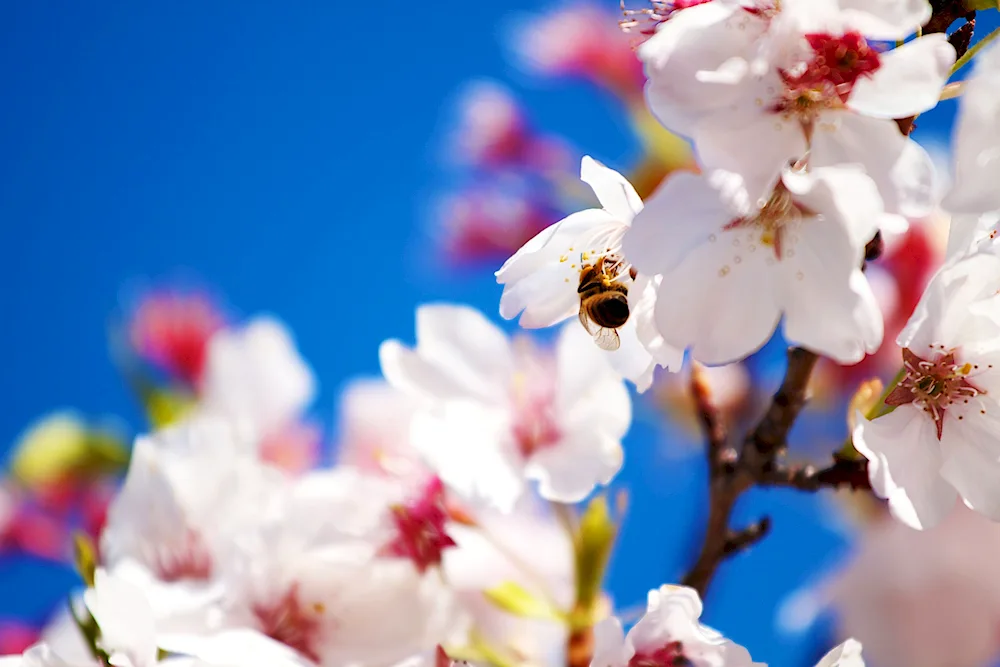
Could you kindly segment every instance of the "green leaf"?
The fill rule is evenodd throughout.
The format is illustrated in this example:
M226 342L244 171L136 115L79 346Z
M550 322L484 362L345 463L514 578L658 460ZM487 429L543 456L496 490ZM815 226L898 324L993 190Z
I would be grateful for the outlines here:
M996 0L964 0L964 3L967 9L972 10L987 10L1000 8L1000 3Z
M590 502L580 519L579 527L575 539L577 609L591 610L599 598L605 573L617 533L617 527L612 518L607 500L604 495L599 495Z
M483 591L484 596L497 607L509 613L519 617L556 620L565 620L565 615L547 601L536 596L515 582L505 582L493 588Z
M93 543L88 536L82 533L76 533L73 538L74 546L74 558L77 569L81 577L88 588L93 587L94 583L94 576L97 566L96 550Z

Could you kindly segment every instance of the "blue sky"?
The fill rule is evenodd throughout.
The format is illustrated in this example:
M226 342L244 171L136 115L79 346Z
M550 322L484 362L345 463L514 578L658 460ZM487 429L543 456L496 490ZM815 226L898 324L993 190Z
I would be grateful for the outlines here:
M55 408L72 407L89 415L118 414L138 425L138 413L107 356L106 331L111 314L131 292L152 280L179 278L211 285L238 313L272 312L288 323L322 383L315 413L330 420L340 385L357 374L377 374L377 344L388 336L412 340L414 306L426 300L458 300L495 312L499 291L488 270L458 275L441 269L428 240L427 215L434 193L450 187L439 164L449 104L467 79L485 77L509 81L518 88L542 125L612 165L621 165L636 149L613 102L578 85L540 83L510 68L504 41L509 13L546 6L529 0L488 3L448 0L394 6L347 2L219 2L124 0L63 3L35 0L0 5L0 75L5 99L0 109L0 301L0 349L4 349L0 448L6 448L29 421ZM809 497L792 504L775 491L751 500L744 516L774 508L778 527L760 549L728 566L708 602L708 618L773 665L798 664L810 649L804 639L776 635L769 610L792 585L829 563L843 550L843 538L818 522L820 499ZM624 483L634 489L630 515L610 583L622 604L640 603L646 590L676 576L690 557L703 490L701 462L667 463L656 452L659 437L648 424L638 424L630 435ZM46 601L18 596L0 595L0 616L18 612L37 617ZM950 113L946 110L921 122L922 134L940 130ZM0 581L12 581L15 571L8 566Z

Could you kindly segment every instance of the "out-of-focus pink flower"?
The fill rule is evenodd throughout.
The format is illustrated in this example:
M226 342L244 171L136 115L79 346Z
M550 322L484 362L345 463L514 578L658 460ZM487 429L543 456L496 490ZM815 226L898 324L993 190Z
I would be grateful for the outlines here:
M641 66L633 52L634 39L620 30L618 18L598 5L575 3L532 18L524 23L516 38L516 48L530 69L549 76L568 76L581 77L611 91L629 101L641 99L644 80Z
M501 85L489 82L479 82L469 86L460 99L456 132L453 142L458 158L465 163L482 168L515 168L538 172L545 172L564 167L569 159L569 152L557 138L537 134L529 122L525 110L521 107L511 91Z
M2 620L0 624L0 655L5 656L19 654L38 641L41 634L40 630L14 620Z
M675 13L683 9L711 1L712 0L649 0L644 7L631 7L622 0L622 12L625 17L619 24L623 31L630 34L636 35L636 41L632 44L637 45L654 34L656 29L659 25L673 17Z
M441 217L444 227L446 253L454 260L461 263L503 259L509 256L536 234L560 218L559 214L541 203L517 194L485 189L473 189L454 196L443 203Z
M219 309L206 294L196 292L192 293L164 290L149 293L139 304L133 313L128 326L129 339L136 352L143 358L175 377L192 385L196 385L200 379L205 360L208 340L218 330L224 326L225 321Z
M862 535L858 552L826 590L839 617L841 634L854 636L864 644L866 654L873 663L886 667L980 667L1000 655L1000 526L959 504L955 511L932 531L916 531L888 517L872 526Z
M292 422L264 437L259 445L261 459L293 474L299 474L315 467L319 460L322 441L322 430L318 425L306 422Z
M366 473L392 477L404 480L423 480L432 474L422 462L410 439L410 430L417 403L411 396L380 379L355 380L341 394L339 410L338 464L356 468Z

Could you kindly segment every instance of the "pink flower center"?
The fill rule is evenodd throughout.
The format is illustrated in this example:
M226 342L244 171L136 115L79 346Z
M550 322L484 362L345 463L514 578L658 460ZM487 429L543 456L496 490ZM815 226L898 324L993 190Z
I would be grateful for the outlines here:
M896 406L914 404L928 414L935 423L938 440L942 437L944 418L948 409L955 404L968 404L971 399L985 392L969 382L967 376L979 369L979 365L967 363L961 365L957 364L955 350L948 350L938 345L939 356L932 360L920 358L907 347L902 350L905 375L885 400L886 405ZM957 419L962 420L965 415L959 415Z
M512 404L514 415L513 434L517 449L525 460L530 459L535 453L558 444L562 436L556 416L556 394L555 377L556 369L550 359L544 358L526 343L517 351L520 357L517 372L514 379L512 394Z
M455 542L446 532L446 523L448 516L443 485L439 477L433 477L416 501L391 507L392 519L396 529L396 537L382 549L383 555L408 558L413 561L419 572L424 573L429 566L441 564L444 549L456 546Z
M850 32L840 36L825 34L811 34L805 36L812 50L811 58L800 65L780 72L784 87L770 107L770 111L787 116L797 116L806 124L813 123L817 115L823 110L842 107L850 95L856 81L863 76L869 76L880 67L880 56L859 33Z
M201 375L205 362L208 339L225 324L222 316L208 298L202 295L186 295L165 293L151 295L142 302L132 317L129 332L132 344L138 353L167 372L192 385L196 384Z
M316 663L321 661L318 651L320 628L320 616L326 611L319 602L307 607L300 601L298 584L293 584L283 596L271 604L259 604L251 608L263 634L292 648Z
M629 660L628 667L690 667L693 663L685 656L681 641L675 641L666 644L660 648L650 652L644 651L638 652Z
M172 548L168 548L158 551L152 558L154 569L161 580L168 582L173 582L181 580L206 580L211 577L213 566L211 556L199 533L188 528L179 544Z

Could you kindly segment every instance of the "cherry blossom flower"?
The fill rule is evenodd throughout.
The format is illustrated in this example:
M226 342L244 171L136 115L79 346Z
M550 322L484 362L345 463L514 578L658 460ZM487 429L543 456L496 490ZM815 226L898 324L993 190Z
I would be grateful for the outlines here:
M591 667L666 667L679 664L691 665L695 667L751 667L758 664L753 662L749 653L745 648L727 639L716 631L701 624L698 620L702 612L702 604L697 592L690 588L665 585L649 592L646 613L626 635L618 618L606 618L595 627L595 646Z
M507 582L515 582L538 597L555 599L562 608L570 608L573 594L573 565L572 546L564 529L552 515L541 511L525 498L508 514L456 506L454 499L448 498L449 512L464 512L463 521L447 525L447 535L457 543L457 547L444 549L442 555L445 576L476 630L492 645L507 647L533 663L548 664L565 649L566 629L564 624L546 620L517 617L498 608L484 597L482 592ZM420 404L415 398L381 380L364 380L351 383L341 395L338 461L340 466L355 466L364 474L382 476L405 488L416 488L432 474L422 461L410 438L411 424Z
M763 663L754 663L747 649L731 641L718 632L700 623L702 604L696 591L687 587L664 585L649 592L646 614L625 634L618 618L608 618L595 626L595 647L591 667L671 667L675 665L689 665L693 667L764 667ZM864 667L860 642L849 639L826 654L816 667Z
M379 378L352 381L341 391L338 414L337 463L342 466L350 466L369 474L386 476L406 482L417 482L431 475L410 440L411 425L420 405L414 397Z
M641 67L635 60L629 38L619 30L612 15L599 5L573 3L542 16L533 17L523 22L517 35L516 46L523 60L534 71L551 76L573 76L582 77L618 94L624 99L637 98L642 85Z
M676 174L650 199L623 240L623 251L642 273L663 274L654 311L655 327L668 345L681 349L690 347L693 357L708 364L723 364L743 358L761 347L771 336L782 316L785 338L843 363L853 363L879 347L884 327L876 300L861 270L865 243L873 236L883 205L873 182L862 173L851 168L819 168L807 173L787 169L768 199L753 205L738 175L717 171L706 175Z
M881 520L866 528L859 536L857 553L824 586L821 594L836 613L840 633L856 637L864 644L866 653L874 663L888 667L934 667L945 664L955 667L977 667L990 663L1000 652L1000 559L1000 526L960 505L932 531L917 532L897 521Z
M768 195L787 163L802 158L808 150L812 166L860 163L877 183L889 213L915 217L927 214L933 203L933 164L924 150L900 133L892 119L916 115L936 105L956 55L944 35L928 35L885 53L865 38L902 39L920 25L911 21L930 14L926 1L891 7L883 2L869 8L857 2L818 1L814 3L784 2L771 7L745 7L735 2L710 2L679 11L639 50L648 76L647 99L654 114L670 129L692 136L704 164L741 173L753 198Z
M542 198L510 188L477 186L444 199L441 204L439 216L443 221L444 242L449 256L457 261L471 262L507 256L559 216Z
M941 205L952 214L952 229L949 238L949 255L964 253L982 239L995 234L1000 218L1000 192L996 186L995 175L1000 168L1000 129L995 121L1000 111L1000 45L992 45L977 55L974 73L968 80L960 102L961 108L954 134L954 185Z
M935 525L949 513L959 495L969 507L995 520L1000 520L1000 464L996 463L1000 455L1000 407L994 394L1000 393L1000 312L995 289L1000 283L1000 258L992 248L985 248L972 255L943 267L932 279L906 328L896 341L903 350L905 375L885 401L896 409L871 421L860 419L853 436L856 449L869 459L869 473L874 492L888 500L891 513L912 528L925 529Z
M642 208L642 201L625 177L585 155L581 164L581 179L593 188L602 207L578 212L545 229L525 244L496 272L497 282L505 286L500 303L500 314L509 320L520 315L519 322L525 328L548 327L581 313L581 276L588 267L601 267L605 282L621 286L624 291L621 300L628 307L624 313L627 319L614 335L621 339L621 347L610 353L611 363L642 392L650 386L657 361L672 370L679 370L683 360L683 351L661 346L654 358L641 342L638 323L652 308L656 290L646 290L647 282L637 282L627 256L622 256L621 243L635 216ZM584 323L584 327L601 325Z
M218 565L221 555L239 534L257 521L269 494L280 482L280 476L251 458L237 431L225 422L202 417L136 440L124 486L111 506L107 525L101 537L101 550L106 564L114 574L146 589L162 628L196 626L209 603L221 595Z
M312 401L316 390L312 372L299 355L289 332L276 320L262 317L254 320L241 329L224 329L213 336L209 343L200 395L202 409L209 414L223 416L245 424L261 437L294 421Z
M464 638L465 623L453 597L436 568L422 572L411 559L384 550L393 528L388 522L387 503L399 490L387 480L363 477L347 470L318 472L288 488L282 496L283 510L262 521L254 530L244 533L222 568L226 577L225 596L219 608L222 627L250 627L290 647L314 663L332 667L348 664L391 665L434 645Z
M473 626L490 645L505 647L528 662L542 665L565 664L565 650L568 630L565 624L554 620L520 617L498 609L482 592L512 581L537 598L551 603L562 609L571 609L575 591L573 546L565 530L551 514L522 501L512 513L476 512L474 526L455 525L452 531L458 547L445 553L444 571L462 606L469 613Z
M562 503L582 500L598 484L607 484L622 466L621 440L632 418L628 394L620 378L576 322L562 329L553 355L541 352L524 339L514 343L477 311L463 306L424 305L417 310L417 346L413 350L394 340L384 341L379 352L383 372L388 382L425 402L413 424L413 444L422 452L431 468L461 497L485 501L507 512L522 494L527 480L538 480L542 497Z
M563 167L566 149L554 138L537 134L529 124L524 110L517 102L512 93L501 85L489 82L480 82L469 87L464 93L460 101L458 126L454 140L455 151L462 160L476 166L490 168L512 167L543 171Z

